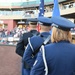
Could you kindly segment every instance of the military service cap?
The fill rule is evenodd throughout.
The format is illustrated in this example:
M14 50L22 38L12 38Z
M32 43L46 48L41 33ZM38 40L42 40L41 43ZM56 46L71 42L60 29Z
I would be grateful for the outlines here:
M63 17L52 17L52 24L53 22L52 26L54 26L60 29L67 31L71 30L70 29L75 27L75 24L69 20Z
M38 17L38 23L41 25L47 26L51 26L52 23L51 18L43 17Z
M27 22L32 25L37 25L38 20L35 18L29 18L31 19L27 19Z

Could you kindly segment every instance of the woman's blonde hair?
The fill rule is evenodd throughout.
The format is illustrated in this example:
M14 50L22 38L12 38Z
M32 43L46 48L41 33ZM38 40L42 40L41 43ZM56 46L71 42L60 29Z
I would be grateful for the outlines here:
M64 40L71 42L72 42L72 36L70 31L66 31L59 29L55 27L52 28L52 29L51 42L58 42Z

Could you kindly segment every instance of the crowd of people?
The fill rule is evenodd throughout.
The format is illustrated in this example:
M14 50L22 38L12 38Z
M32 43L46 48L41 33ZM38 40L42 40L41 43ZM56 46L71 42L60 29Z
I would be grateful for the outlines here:
M21 37L23 33L27 32L29 30L26 28L21 28L17 27L12 30L11 31L5 30L4 29L0 31L0 44L9 44L10 41L11 43L11 40L8 40L9 37L10 39L10 37L14 39L15 38L20 38ZM12 39L12 44L14 45L14 41ZM16 45L18 41L19 40L15 40Z
M6 38L5 40L4 38L14 37L12 38L20 38L22 34L23 34L29 31L30 30L26 27L25 29L25 27L23 28L17 27L12 30L11 31L5 30L4 29L0 31L0 44L9 44L9 43ZM75 33L75 28L71 28L71 33ZM18 41L15 40L16 45ZM12 43L14 46L14 41Z

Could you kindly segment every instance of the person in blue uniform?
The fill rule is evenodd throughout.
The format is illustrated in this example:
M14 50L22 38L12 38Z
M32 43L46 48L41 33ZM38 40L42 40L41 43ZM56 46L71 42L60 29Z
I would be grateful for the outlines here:
M20 38L19 42L17 44L16 48L16 52L19 56L23 57L23 56L25 49L26 45L27 47L28 42L28 38L34 36L34 35L38 35L39 33L37 30L37 19L28 19L26 23L28 23L30 31L26 33L23 34ZM22 64L22 75L24 75L24 64Z
M51 39L52 43L44 46L42 44L41 49L42 50L40 50L36 59L36 62L35 62L33 67L32 67L30 75L75 75L75 45L70 42L72 42L72 38L70 30L71 28L75 27L75 24L68 20L68 19L61 17L52 17L52 24L53 22L52 27L53 25Z
M39 22L38 23L40 24L40 35L37 36L34 36L29 39L29 42L25 50L24 55L23 55L23 61L25 64L27 64L25 65L26 66L26 70L28 71L25 73L25 75L28 75L28 73L31 69L33 67L33 65L37 56L37 54L39 52L39 50L42 44L46 45L45 44L47 44L50 43L51 41L50 41L50 38L51 36L49 32L51 28L51 24L52 22L51 22L51 19L46 17L38 17L38 20ZM26 65L28 65L27 67ZM29 66L29 67L28 67ZM29 71L28 70L29 70ZM29 75L30 75L30 74Z

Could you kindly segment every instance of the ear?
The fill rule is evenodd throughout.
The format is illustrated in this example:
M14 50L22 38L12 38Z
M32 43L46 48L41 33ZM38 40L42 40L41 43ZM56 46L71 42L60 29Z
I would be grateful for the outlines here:
M39 24L39 30L41 30L41 26Z
M50 31L52 28L52 26L50 26Z
M39 24L37 27L38 32L39 31L41 30L41 26Z

